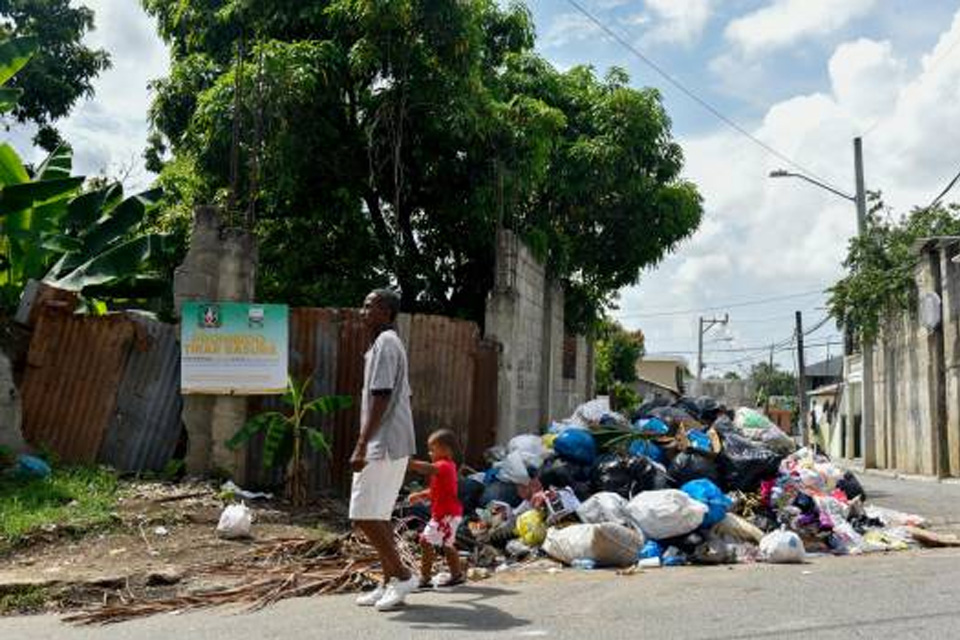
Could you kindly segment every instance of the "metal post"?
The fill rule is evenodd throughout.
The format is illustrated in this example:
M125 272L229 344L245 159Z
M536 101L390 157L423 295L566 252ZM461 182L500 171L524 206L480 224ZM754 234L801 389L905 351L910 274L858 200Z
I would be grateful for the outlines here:
M697 379L699 382L702 378L702 374L704 369L703 358L703 350L704 320L702 316L699 318L698 339L698 350Z
M809 436L807 428L806 382L805 373L804 338L802 320L802 313L796 310L797 361L798 365L797 384L799 419L798 424L800 431L802 446L809 446Z
M864 468L876 468L876 452L874 408L873 342L863 339L862 344L862 409L861 432L861 451ZM854 144L856 191L856 204L858 220L858 234L863 238L867 232L867 221L866 198L862 151L862 141L860 137L855 137Z

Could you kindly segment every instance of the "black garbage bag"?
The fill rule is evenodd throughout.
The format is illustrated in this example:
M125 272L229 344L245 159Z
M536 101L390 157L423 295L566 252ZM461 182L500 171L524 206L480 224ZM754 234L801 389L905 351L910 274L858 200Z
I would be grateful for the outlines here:
M518 506L523 502L518 493L517 486L511 483L495 480L489 484L485 488L481 498L481 506L485 506L494 501L498 501L508 504L512 507Z
M737 432L737 429L732 419L724 414L720 414L712 424L712 428L719 434Z
M838 488L842 490L849 500L854 500L859 496L863 502L867 499L866 493L861 483L852 472L847 471L842 478L837 484Z
M672 547L676 548L686 555L692 554L697 548L705 542L704 536L699 531L695 531L688 534L681 536L658 541L663 548Z
M697 400L693 398L684 396L676 401L673 406L684 411L698 421L700 418L700 407Z
M564 460L557 456L546 461L539 471L537 476L543 488L560 488L569 487L574 488L578 483L588 482L592 479L593 467L589 465L582 465Z
M669 473L679 487L690 481L703 478L708 479L715 484L720 485L720 472L716 461L695 451L689 450L680 453L674 458L669 467Z
M783 457L762 445L734 432L720 434L723 445L722 451L718 457L721 485L724 491L737 490L750 493L758 490L762 481L776 475Z
M475 513L476 509L482 506L482 499L486 488L484 484L473 479L460 477L458 481L458 497L463 509L464 514L471 514Z
M670 400L665 397L655 397L655 398L640 405L630 417L632 423L641 419L645 419L653 416L652 412L656 409L670 406Z
M706 425L711 425L720 416L720 404L713 398L709 396L700 396L696 401L698 412L698 416L701 422Z
M644 456L609 455L602 457L595 470L593 487L596 492L614 492L628 499L643 491L665 489L677 486L664 467Z

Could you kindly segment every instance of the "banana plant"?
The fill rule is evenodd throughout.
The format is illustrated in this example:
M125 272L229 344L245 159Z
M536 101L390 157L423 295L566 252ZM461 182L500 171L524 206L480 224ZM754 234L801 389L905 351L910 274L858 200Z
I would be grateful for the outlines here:
M9 39L0 43L0 113L7 113L15 108L22 93L22 89L6 87L6 83L28 62L38 49L38 39L34 36Z
M295 506L303 506L307 501L306 472L303 460L305 439L315 451L329 456L331 452L330 444L321 430L304 424L311 414L325 415L352 407L352 398L348 396L321 396L308 401L307 393L312 377L308 376L299 386L292 377L288 381L287 391L282 399L289 412L271 411L263 412L253 417L226 443L228 448L235 449L248 442L257 434L265 432L264 448L262 463L265 470L283 466L287 471L285 482L287 495Z

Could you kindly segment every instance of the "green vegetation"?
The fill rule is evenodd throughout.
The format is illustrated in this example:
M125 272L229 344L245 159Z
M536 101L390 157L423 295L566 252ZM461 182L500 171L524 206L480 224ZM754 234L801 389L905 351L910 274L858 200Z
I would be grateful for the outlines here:
M954 205L914 209L910 214L896 219L885 208L878 194L871 194L871 205L866 234L851 241L844 265L849 273L831 288L829 304L831 314L841 327L857 340L864 338L872 340L880 333L885 315L909 310L916 305L914 274L919 258L913 251L913 245L918 239L936 236L954 236L960 234L960 206Z
M228 448L236 449L261 432L265 433L263 465L266 469L281 467L288 469L286 487L294 505L303 506L307 500L306 475L303 460L304 448L303 441L306 440L315 451L330 455L330 444L321 429L307 425L307 420L314 415L321 416L352 407L352 399L348 396L322 396L309 401L307 394L312 378L308 377L298 385L291 377L283 401L289 410L287 414L276 411L267 411L251 418L227 443Z
M48 479L27 479L0 477L0 554L10 551L23 541L25 536L51 525L74 532L85 532L109 527L115 520L118 492L118 479L113 471L101 468L56 468Z
M23 586L0 594L0 616L14 614L27 614L40 612L44 608L49 595L46 588L39 586Z
M143 232L144 220L162 193L154 189L125 199L120 183L106 184L84 190L84 177L72 176L73 150L65 144L59 145L36 167L25 164L9 143L0 146L0 309L9 310L15 307L28 279L42 279L58 287L79 292L94 309L105 310L108 301L116 305L169 297L169 274L159 273L168 244L164 235ZM12 110L26 94L23 90L5 85L31 67L38 52L38 39L19 38L0 42L0 112Z
M637 381L636 363L645 353L644 338L642 331L627 331L618 323L608 320L602 324L596 345L596 384L599 393L610 393L617 383L628 384Z
M234 204L228 213L237 221L250 217L260 240L259 298L299 305L353 306L375 285L387 281L400 286L405 310L483 320L498 226L515 231L543 258L566 289L569 329L591 330L621 288L636 282L642 269L660 261L699 226L703 210L697 188L682 178L683 156L657 90L630 88L627 73L616 68L603 75L584 65L560 72L534 51L535 30L526 7L489 0L383 0L376 2L309 0L281 3L142 0L172 51L171 73L153 84L156 97L149 112L154 130L146 157L166 195L156 218L157 229L183 230L195 204ZM237 162L232 164L234 123L240 132ZM235 203L230 187L236 177Z
M781 370L778 365L760 362L752 367L750 377L756 383L757 393L757 402L764 405L770 396L795 396L797 388L797 380L794 374Z

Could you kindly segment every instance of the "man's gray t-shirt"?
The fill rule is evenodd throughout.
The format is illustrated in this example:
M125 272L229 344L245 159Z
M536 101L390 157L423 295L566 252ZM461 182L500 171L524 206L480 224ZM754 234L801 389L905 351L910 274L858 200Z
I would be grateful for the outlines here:
M364 381L361 403L361 427L366 423L372 406L373 394L378 391L390 391L390 400L379 427L368 443L366 460L389 459L394 460L414 455L416 450L414 427L410 402L411 392L408 380L408 366L406 353L401 340L394 330L390 329L381 332L364 356Z

